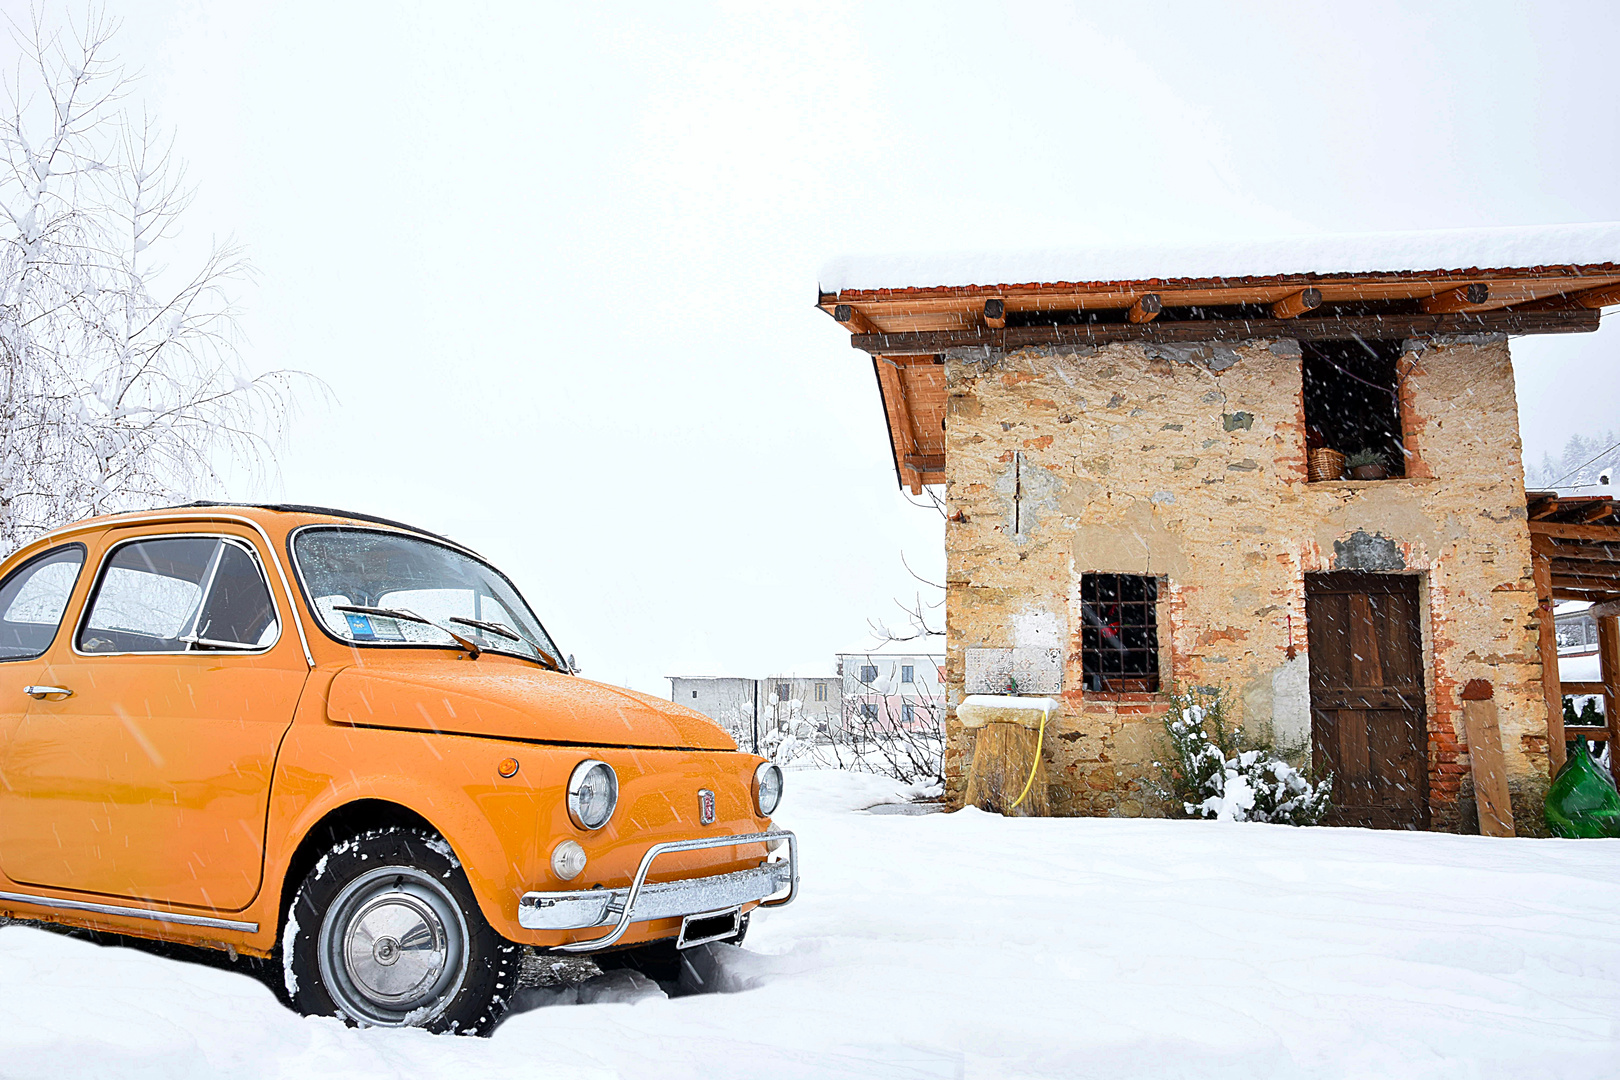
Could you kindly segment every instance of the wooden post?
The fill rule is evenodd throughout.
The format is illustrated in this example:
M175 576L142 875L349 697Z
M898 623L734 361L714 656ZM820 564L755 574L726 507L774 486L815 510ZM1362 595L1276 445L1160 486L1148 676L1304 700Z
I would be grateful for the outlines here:
M1563 697L1560 677L1551 583L1551 563L1546 556L1532 552L1532 565L1539 625L1539 648L1543 670L1543 687L1547 716L1549 776L1555 776L1565 763L1565 738L1563 720Z
M1515 834L1497 711L1491 684L1482 678L1467 683L1461 695L1481 835L1511 837Z
M1620 748L1615 741L1620 732L1620 619L1610 613L1596 617L1601 677L1604 687L1604 705L1609 749L1611 774L1620 776Z

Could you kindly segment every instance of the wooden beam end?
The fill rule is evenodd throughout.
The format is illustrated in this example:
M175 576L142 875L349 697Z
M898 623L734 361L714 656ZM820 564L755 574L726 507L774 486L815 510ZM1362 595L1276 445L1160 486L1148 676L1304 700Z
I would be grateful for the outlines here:
M1424 299L1420 305L1423 312L1427 314L1447 314L1465 311L1488 302L1490 298L1489 286L1485 283L1472 283L1443 291Z
M1137 298L1127 314L1128 320L1135 325L1152 321L1162 310L1162 301L1160 295L1153 293L1146 293Z
M1320 290L1313 287L1309 287L1272 304L1271 311L1274 318L1289 319L1319 307L1322 301Z

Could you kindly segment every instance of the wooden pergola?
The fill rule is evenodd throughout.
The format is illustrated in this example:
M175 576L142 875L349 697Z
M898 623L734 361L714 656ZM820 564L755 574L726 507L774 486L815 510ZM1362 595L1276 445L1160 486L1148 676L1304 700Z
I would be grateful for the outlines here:
M916 494L923 485L945 483L944 411L946 394L943 354L948 350L978 348L1009 350L1027 346L1096 345L1126 341L1165 343L1287 338L1302 340L1384 339L1479 333L1530 334L1595 331L1603 307L1620 303L1620 262L1485 269L1310 274L927 287L843 289L819 293L817 305L851 333L851 346L872 356L886 414L898 480Z
M1527 496L1534 579L1537 594L1550 758L1554 773L1565 761L1565 740L1581 734L1609 743L1612 771L1620 762L1614 746L1620 735L1620 512L1613 498L1602 496L1568 497L1545 491L1530 491ZM1597 628L1601 679L1597 682L1562 682L1560 678L1553 606L1560 600L1590 601ZM1565 726L1563 718L1563 695L1601 695L1604 700L1604 727Z

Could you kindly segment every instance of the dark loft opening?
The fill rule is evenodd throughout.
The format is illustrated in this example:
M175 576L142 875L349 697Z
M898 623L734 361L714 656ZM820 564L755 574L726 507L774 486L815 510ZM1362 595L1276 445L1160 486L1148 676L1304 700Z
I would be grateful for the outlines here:
M1308 452L1325 448L1345 455L1345 471L1362 467L1361 479L1378 479L1377 475L1367 475L1367 466L1392 478L1405 476L1405 457L1401 440L1398 367L1402 349L1399 341L1360 340L1303 342L1302 381ZM1312 479L1339 479L1322 473L1320 456L1313 458Z
M1157 579L1145 576L1107 573L1081 575L1081 654L1084 689L1104 693L1151 693L1159 690L1159 668L1156 609Z

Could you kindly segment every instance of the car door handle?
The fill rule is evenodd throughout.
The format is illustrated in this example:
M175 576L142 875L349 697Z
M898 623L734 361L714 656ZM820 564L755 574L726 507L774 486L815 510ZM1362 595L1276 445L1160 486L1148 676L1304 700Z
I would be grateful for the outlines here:
M58 696L63 699L73 696L73 690L64 687L36 685L24 686L24 694L36 700L46 700L52 696Z

